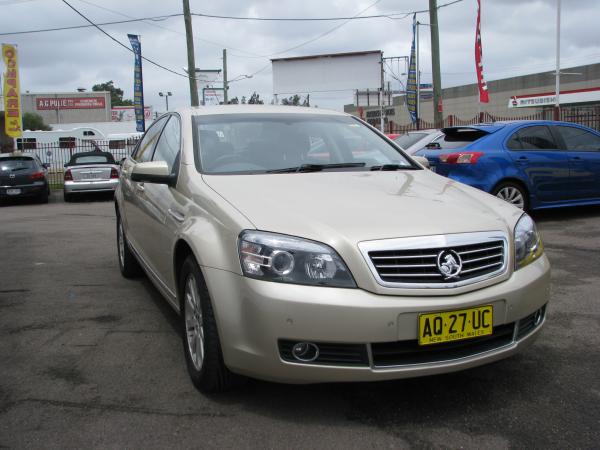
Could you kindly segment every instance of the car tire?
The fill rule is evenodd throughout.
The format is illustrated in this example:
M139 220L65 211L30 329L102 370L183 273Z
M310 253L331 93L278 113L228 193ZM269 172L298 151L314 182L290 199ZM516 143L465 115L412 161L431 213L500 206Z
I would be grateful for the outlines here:
M179 294L182 339L186 363L190 377L195 387L200 391L206 393L211 393L227 391L234 385L238 377L231 373L224 363L220 341L209 292L200 269L194 257L190 255L184 262L180 271L178 290Z
M524 186L517 182L508 181L499 183L493 190L491 194L525 211L529 210L529 204L528 193Z
M73 195L63 191L63 198L64 202L69 202L73 201Z
M142 274L142 270L140 264L131 250L119 215L117 215L117 222L116 226L117 238L117 254L119 266L122 276L129 279L137 277Z

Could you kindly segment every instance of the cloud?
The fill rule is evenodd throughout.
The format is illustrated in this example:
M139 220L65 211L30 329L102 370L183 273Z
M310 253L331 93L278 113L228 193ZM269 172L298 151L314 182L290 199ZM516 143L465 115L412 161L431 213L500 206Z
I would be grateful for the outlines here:
M19 44L22 89L33 91L73 91L78 87L88 87L101 81L113 80L131 98L133 87L133 56L93 28L27 35L2 36L1 41ZM554 65L554 48L556 0L482 0L482 35L484 50L484 68L487 80L552 69ZM310 40L336 26L341 22L259 22L224 20L194 17L196 66L203 68L221 68L222 47L228 47L228 78L255 72L269 64L269 56L257 58L252 55L270 55ZM412 37L411 16L401 20L379 19L351 21L332 33L302 47L277 56L282 57L312 54L382 49L387 57L408 55ZM466 0L439 10L440 46L443 84L447 86L473 82L475 78L473 55L476 0ZM227 0L211 3L191 0L191 11L223 15L295 17L351 16L372 4L374 0L302 0ZM600 13L600 2L593 0L563 0L561 44L563 67L600 61L600 31L596 23ZM105 26L105 30L128 46L126 33L141 34L143 55L179 72L187 65L183 19L173 18L168 20ZM3 32L83 24L83 20L61 2L50 0L10 1L1 3L0 28ZM181 13L181 0L162 1L70 0L73 6L96 22L120 20L126 16L143 17ZM188 81L144 62L145 101L162 110L164 100L157 95L159 91L170 90L174 94L169 103L176 107L189 104ZM272 90L271 70L267 68L252 78L231 84L230 96L249 96L254 90L269 102ZM428 0L382 0L365 14L388 13L427 9ZM352 92L311 94L311 103L338 109L353 100ZM431 77L429 29L424 26L421 30L421 67L424 83ZM429 23L429 14L418 14L418 21ZM440 5L449 0L437 0Z

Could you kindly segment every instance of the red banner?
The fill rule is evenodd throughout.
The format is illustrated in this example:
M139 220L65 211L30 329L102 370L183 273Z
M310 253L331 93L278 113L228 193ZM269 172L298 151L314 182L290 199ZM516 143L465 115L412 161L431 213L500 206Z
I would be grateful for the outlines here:
M36 109L39 110L75 109L101 109L105 108L105 97L52 97L50 98L36 98Z
M483 76L482 53L481 30L480 18L481 14L481 0L477 0L478 9L477 10L476 32L475 47L475 55L476 69L479 93L479 101L482 103L488 103L489 99L488 88Z

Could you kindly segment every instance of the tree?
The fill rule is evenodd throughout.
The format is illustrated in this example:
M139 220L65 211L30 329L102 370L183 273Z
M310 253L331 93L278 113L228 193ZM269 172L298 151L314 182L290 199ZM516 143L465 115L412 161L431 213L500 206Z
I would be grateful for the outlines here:
M231 98L228 102L228 104L239 104L239 100L237 96L233 98Z
M298 106L300 103L300 96L296 94L293 96L288 97L290 98L286 98L282 99L281 103L284 105L293 106Z
M253 93L248 101L248 104L264 104L264 101L260 99L259 94L258 94L255 92L253 92Z
M111 106L133 106L134 104L132 100L128 99L123 99L124 94L123 90L115 86L113 81L111 79L110 81L102 83L97 84L92 87L92 91L98 92L99 91L106 91L110 92L111 98Z
M43 131L49 131L53 128L44 123L43 119L40 115L35 113L28 112L23 114L22 120L23 124L23 130L29 130L34 131L38 130Z
M242 95L241 104L246 104L246 98L247 97L243 96Z

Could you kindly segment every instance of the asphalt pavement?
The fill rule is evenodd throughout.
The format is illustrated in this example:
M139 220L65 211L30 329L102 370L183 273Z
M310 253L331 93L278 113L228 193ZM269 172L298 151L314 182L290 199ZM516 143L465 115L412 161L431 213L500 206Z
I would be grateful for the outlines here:
M178 329L178 318L147 279L123 280L117 267L114 208L111 199L103 198L65 204L55 192L48 205L16 204L0 206L0 448L371 448L598 448L600 440L600 207L566 209L535 214L553 268L551 298L546 326L536 344L515 357L487 366L453 374L390 382L297 386L251 381L226 394L206 396L195 390L187 376Z

